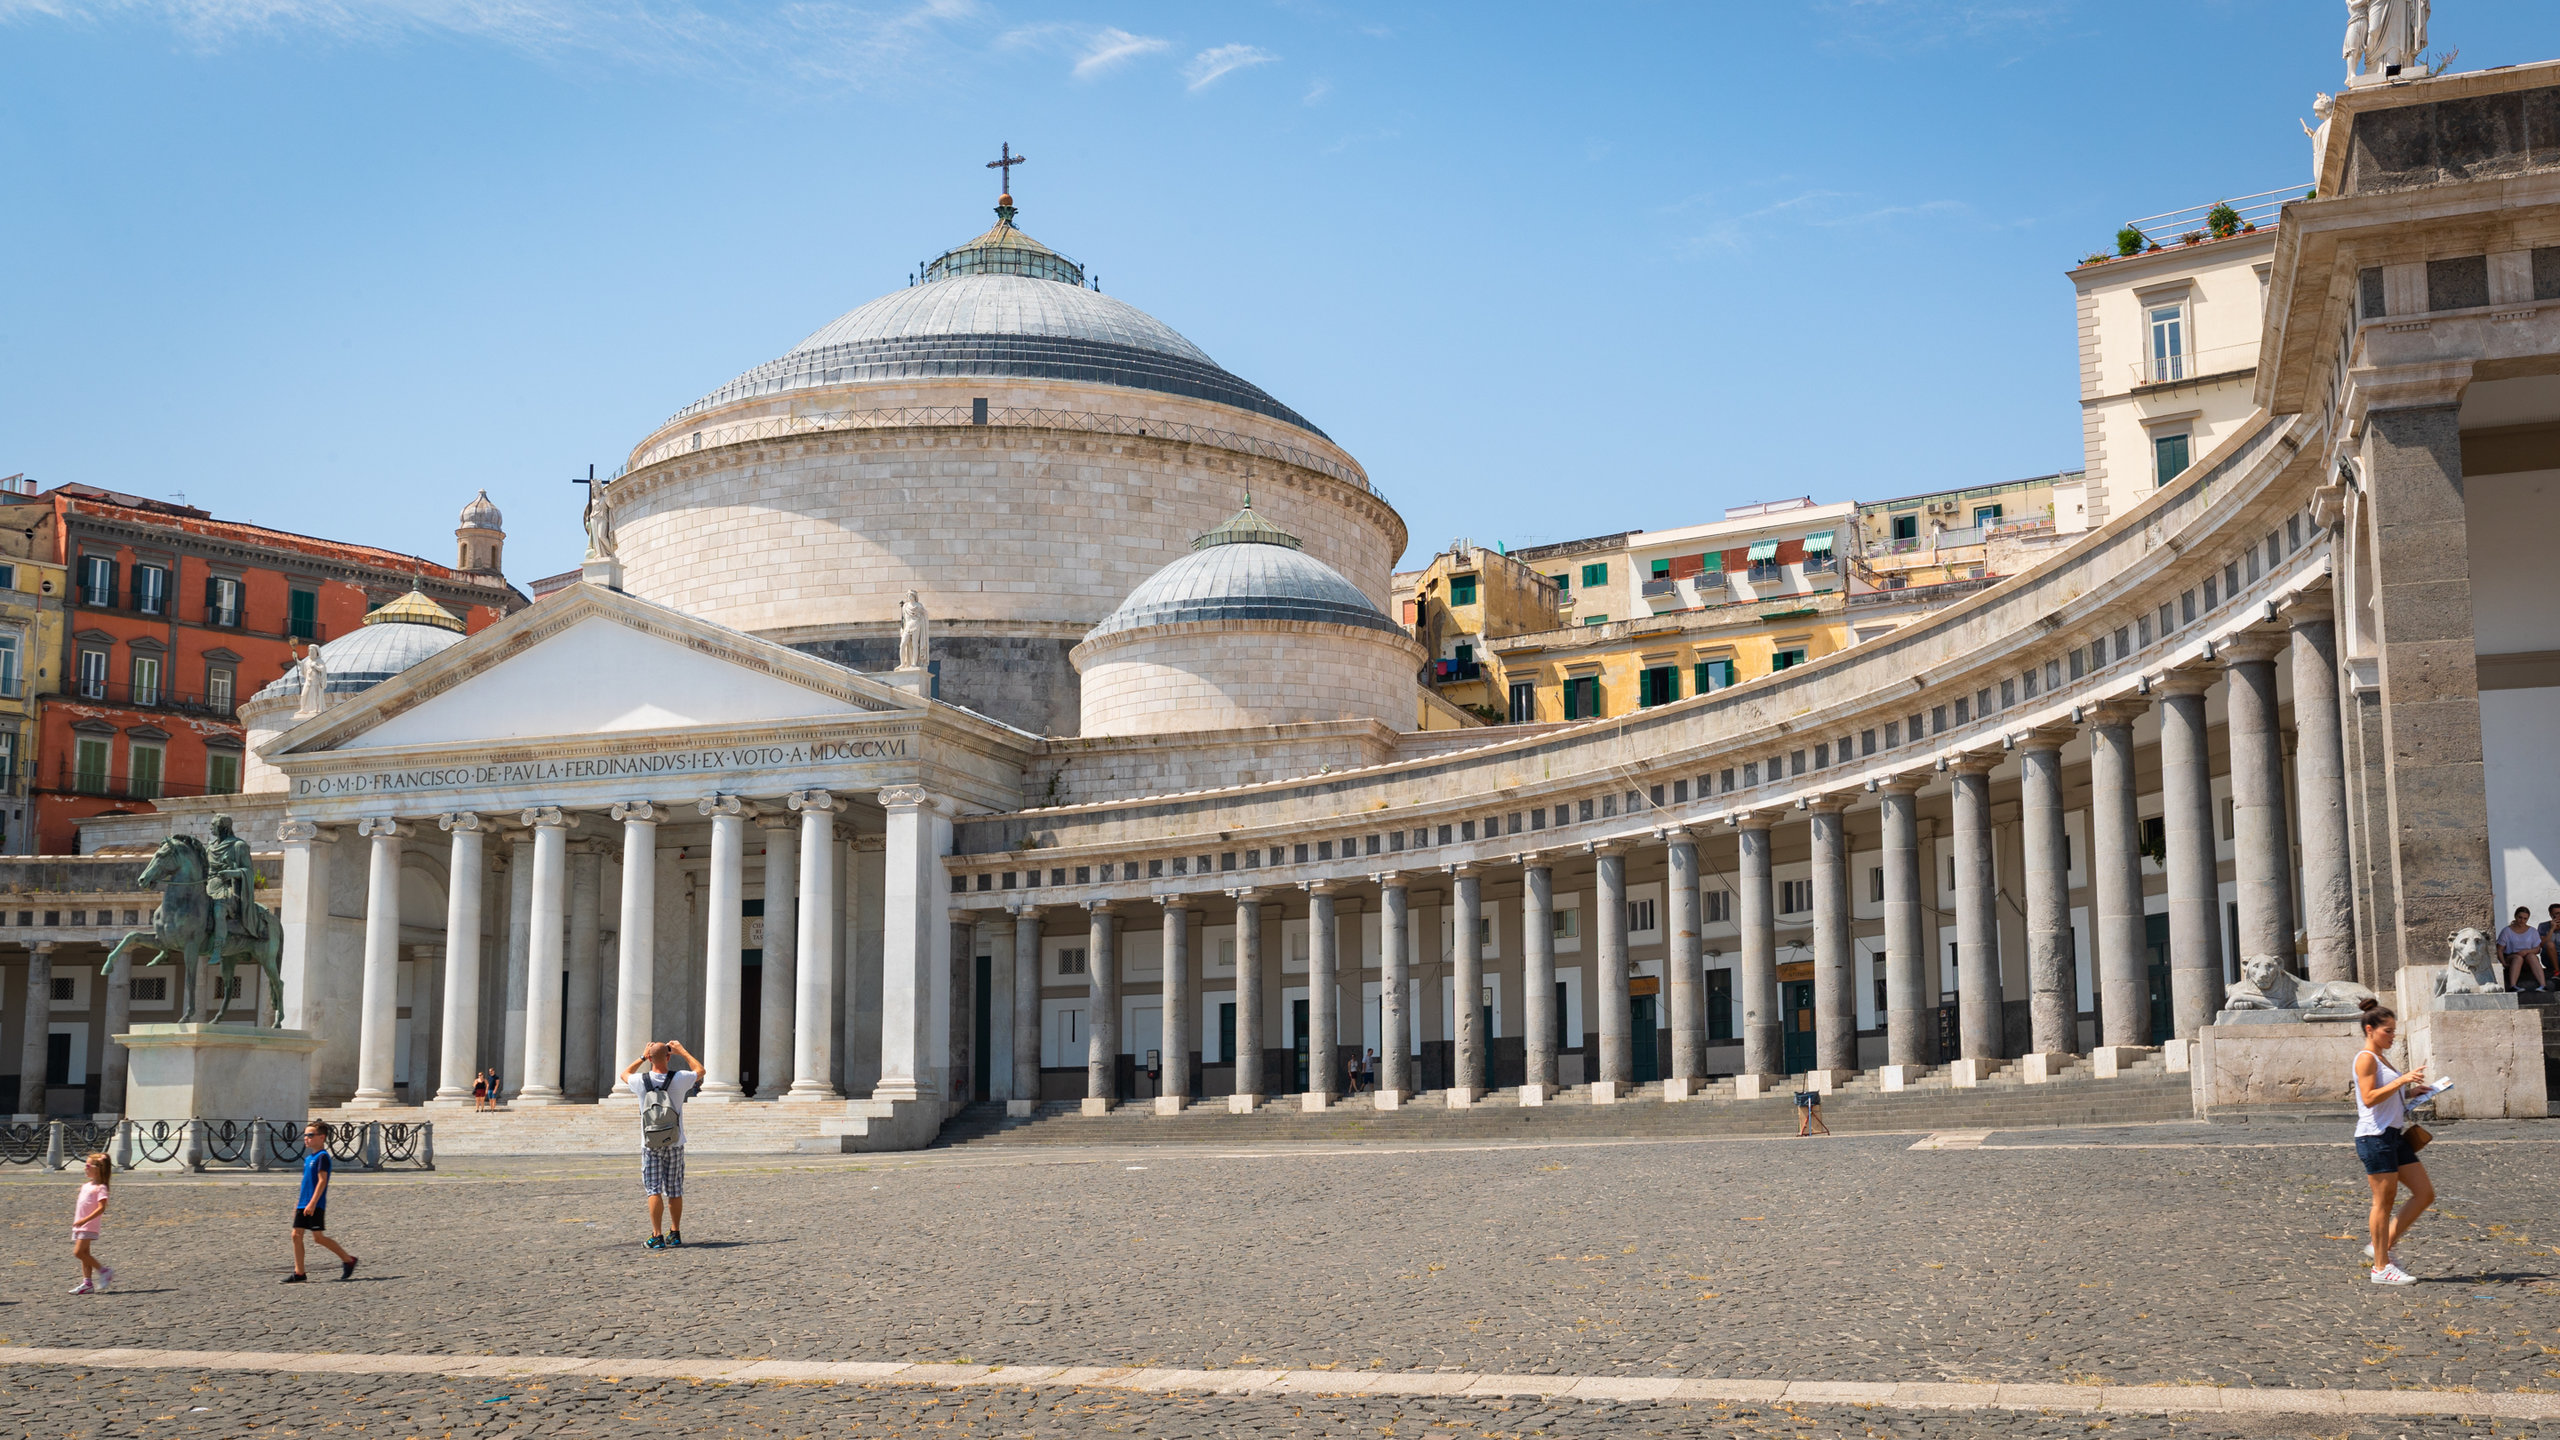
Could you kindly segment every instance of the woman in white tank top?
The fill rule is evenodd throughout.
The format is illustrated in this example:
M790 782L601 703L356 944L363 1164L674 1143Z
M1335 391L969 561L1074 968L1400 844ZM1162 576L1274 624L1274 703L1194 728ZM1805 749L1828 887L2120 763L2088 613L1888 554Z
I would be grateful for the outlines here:
M2391 1067L2386 1054L2396 1038L2396 1015L2369 997L2360 1003L2365 1044L2352 1061L2352 1077L2358 1105L2355 1144L2373 1193L2369 1222L2372 1283L2398 1285L2415 1281L2391 1261L2391 1252L2434 1198L2432 1183L2406 1136L2405 1108L2410 1087L2424 1084L2424 1066L2402 1073ZM2395 1218L2392 1207L2403 1184L2411 1197Z

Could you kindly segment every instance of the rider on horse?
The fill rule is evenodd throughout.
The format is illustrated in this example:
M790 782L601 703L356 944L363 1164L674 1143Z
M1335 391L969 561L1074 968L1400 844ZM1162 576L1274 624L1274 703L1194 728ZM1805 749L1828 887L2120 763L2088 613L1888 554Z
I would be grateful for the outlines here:
M207 844L208 872L204 889L212 906L214 927L211 954L220 954L227 936L236 932L253 941L264 939L258 917L247 906L254 893L256 878L249 844L234 833L232 818L220 813L212 819L213 836Z

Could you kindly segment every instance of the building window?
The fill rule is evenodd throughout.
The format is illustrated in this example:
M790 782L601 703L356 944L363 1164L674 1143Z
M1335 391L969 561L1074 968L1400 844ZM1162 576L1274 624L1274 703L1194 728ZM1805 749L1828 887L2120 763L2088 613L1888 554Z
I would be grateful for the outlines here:
M109 741L103 738L82 737L76 743L74 788L81 793L100 794L106 791L110 748Z
M0 635L0 697L15 698L21 695L21 671L20 666L21 638L14 634Z
M1805 664L1809 655L1804 647L1781 648L1773 653L1771 669L1773 673Z
M110 556L82 556L80 563L80 598L83 605L100 608L112 608L117 602L117 565Z
M1449 602L1452 606L1463 605L1475 605L1478 601L1478 576L1466 575L1451 578Z
M240 793L240 757L235 753L217 750L208 752L206 793L214 796Z
M14 731L0 731L0 793L14 793L17 779L16 742L17 736Z
M1788 880L1780 882L1780 912L1787 914L1808 913L1812 908L1812 883L1810 879L1798 880Z
M165 1004L168 999L168 976L135 976L129 981L131 1001L149 1004Z
M133 799L156 799L161 793L164 752L160 746L135 743L129 750L129 785L126 793Z
M317 594L313 591L296 589L288 592L288 633L291 638L308 641L318 639L317 606Z
M1656 930L1656 901L1649 899L1626 902L1627 929L1630 934L1650 933Z
M1583 588L1588 589L1607 585L1609 580L1609 566L1604 562L1581 566L1580 583Z
M1731 923L1732 897L1730 892L1710 889L1704 892L1705 914L1706 923Z
M165 567L153 565L137 565L133 572L133 608L141 614L160 615L167 613L169 572Z
M2150 380L2154 383L2184 379L2186 352L2184 329L2184 307L2183 302L2149 308L2147 313L2150 335Z
M156 706L160 699L161 660L155 656L135 656L132 663L130 702L137 706Z
M228 716L232 712L236 680L235 672L231 668L223 666L209 666L206 675L205 696L208 708L218 715Z
M1672 703L1679 698L1678 671L1676 666L1662 665L1644 669L1639 676L1638 701L1640 706L1647 707Z
M1916 540L1918 536L1919 515L1915 513L1890 516L1891 539L1898 541Z
M2183 434L2154 436L2156 484L2164 486L2190 467L2190 436Z
M1600 717L1602 710L1599 676L1582 676L1565 679L1563 686L1564 717L1567 721Z
M104 650L85 648L78 652L78 674L76 684L77 693L84 699L102 700L106 697L108 657Z
M235 628L242 624L242 581L234 577L214 576L208 578L206 589L206 622L211 625Z
M8 563L0 563L0 591L14 591L18 589L16 565Z
M1551 938L1558 940L1579 940L1579 908L1556 908L1551 911Z
M1605 614L1595 614L1585 618L1583 623L1587 627L1601 626L1608 623L1610 617Z
M1535 684L1524 682L1515 682L1509 686L1509 722L1515 724L1535 723Z
M1736 681L1735 662L1730 659L1717 659L1698 662L1695 668L1695 693L1704 694L1731 687Z
M1999 524L2003 516L2003 506L1994 504L1974 507L1972 524L1976 527L1985 527Z
M1059 973L1063 976L1078 976L1087 974L1087 950L1083 947L1062 949L1059 953Z
M1569 596L1572 592L1572 583L1570 573L1565 573L1547 577L1556 587L1560 595Z

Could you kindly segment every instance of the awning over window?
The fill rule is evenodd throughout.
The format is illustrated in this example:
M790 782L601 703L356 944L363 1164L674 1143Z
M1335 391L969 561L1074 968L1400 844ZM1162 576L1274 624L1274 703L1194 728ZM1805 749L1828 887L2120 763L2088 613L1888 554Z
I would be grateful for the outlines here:
M1747 559L1754 564L1771 560L1775 557L1779 542L1772 540L1753 543L1749 548Z
M1806 537L1804 544L1805 552L1809 555L1829 553L1833 549L1834 532L1819 532Z

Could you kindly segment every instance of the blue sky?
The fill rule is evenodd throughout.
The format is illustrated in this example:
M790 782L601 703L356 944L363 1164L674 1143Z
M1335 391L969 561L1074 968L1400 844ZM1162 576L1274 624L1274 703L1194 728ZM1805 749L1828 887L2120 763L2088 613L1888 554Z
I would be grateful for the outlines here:
M227 516L448 558L454 511L484 485L509 515L509 572L522 581L575 563L579 473L615 467L653 425L986 225L1000 141L1033 157L1015 178L1023 226L1322 426L1361 460L1412 526L1414 561L1458 535L1514 544L1714 518L1723 505L1788 495L1860 499L2044 473L2079 464L2068 267L2129 217L2309 181L2299 116L2341 76L2335 0L1831 0L1683 5L1018 4L1008 0L804 0L758 7L623 0L0 0L0 470L187 499ZM2551 57L2548 0L2448 0L2433 29L2465 69Z

